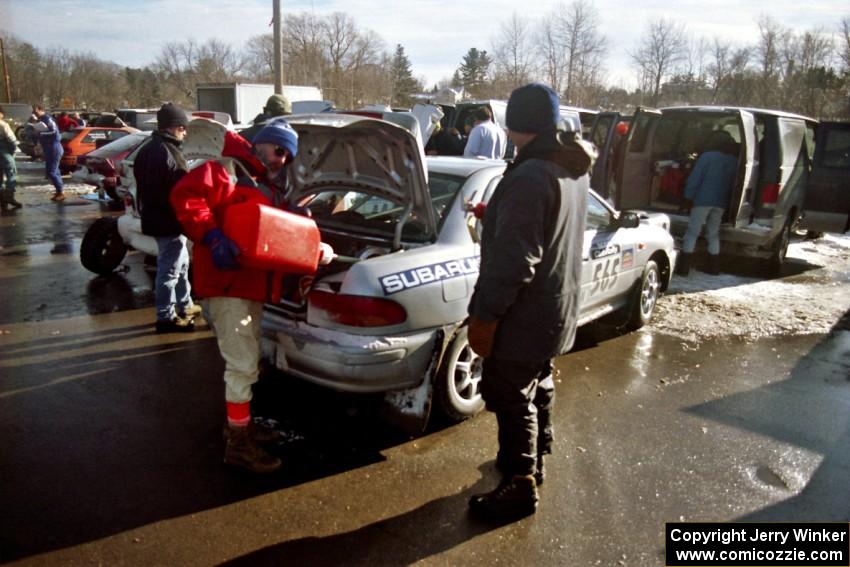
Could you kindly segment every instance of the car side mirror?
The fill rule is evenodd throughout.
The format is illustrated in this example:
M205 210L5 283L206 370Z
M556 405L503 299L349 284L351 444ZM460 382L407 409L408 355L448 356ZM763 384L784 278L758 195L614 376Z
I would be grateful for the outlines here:
M618 226L621 228L636 228L640 226L640 218L638 213L632 212L621 212L618 221Z

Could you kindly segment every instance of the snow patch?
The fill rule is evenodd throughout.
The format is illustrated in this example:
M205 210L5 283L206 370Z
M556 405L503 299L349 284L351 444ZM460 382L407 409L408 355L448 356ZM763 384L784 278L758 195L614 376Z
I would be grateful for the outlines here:
M794 242L789 246L788 257L792 262L801 260L812 268L800 274L772 280L728 274L713 276L694 270L685 278L675 276L667 293L658 303L657 312L649 326L652 330L694 341L726 336L754 340L765 336L819 334L828 332L839 318L850 309L850 236L827 235L818 240Z

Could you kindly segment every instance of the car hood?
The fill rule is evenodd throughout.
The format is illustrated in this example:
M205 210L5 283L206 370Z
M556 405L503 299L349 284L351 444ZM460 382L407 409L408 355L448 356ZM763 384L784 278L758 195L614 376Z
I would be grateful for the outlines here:
M413 131L386 121L360 116L337 114L315 114L311 115L290 116L289 123L299 134L299 152L289 171L289 179L292 186L291 199L296 202L321 191L345 188L381 197L407 209L407 218L413 216L427 227L432 235L436 235L436 219L431 202L422 146Z

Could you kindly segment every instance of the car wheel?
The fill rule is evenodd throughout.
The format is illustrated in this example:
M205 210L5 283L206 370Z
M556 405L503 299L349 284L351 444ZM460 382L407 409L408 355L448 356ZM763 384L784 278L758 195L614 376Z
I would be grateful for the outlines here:
M81 262L85 268L97 274L104 275L109 274L119 266L127 251L127 247L118 231L116 218L105 217L96 220L86 232L81 243L80 254Z
M781 232L774 241L773 252L768 261L768 265L771 272L775 275L779 275L785 262L787 252L791 237L792 224L790 218L785 223Z
M454 421L460 421L476 415L483 409L484 403L480 390L483 359L473 351L468 342L467 327L464 326L458 330L445 354L441 368L437 375L435 390L439 409L445 416Z
M626 324L627 329L631 331L636 330L644 326L651 318L660 295L661 285L660 272L657 263L653 260L649 260L644 269L642 277L638 285L635 286L629 306L629 318Z

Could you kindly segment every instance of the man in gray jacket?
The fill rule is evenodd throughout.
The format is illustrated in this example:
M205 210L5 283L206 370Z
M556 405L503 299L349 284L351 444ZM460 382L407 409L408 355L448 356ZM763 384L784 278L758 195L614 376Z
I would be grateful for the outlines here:
M537 485L543 481L543 455L552 452L551 412L554 395L551 359L570 350L574 342L579 300L582 249L589 182L594 150L571 133L556 130L559 122L559 96L545 84L532 83L512 92L506 112L507 132L519 152L487 205L484 222L480 273L469 309L469 340L472 348L484 358L481 390L488 409L497 415L499 447L496 464L504 477L494 491L473 496L469 506L473 513L490 520L503 521L535 513L538 499Z

